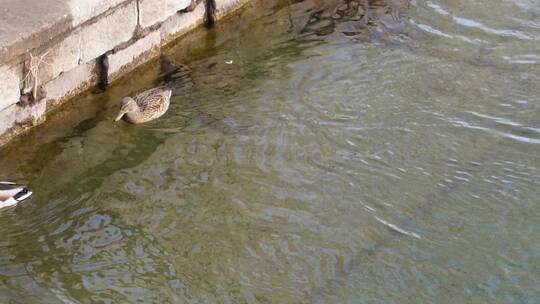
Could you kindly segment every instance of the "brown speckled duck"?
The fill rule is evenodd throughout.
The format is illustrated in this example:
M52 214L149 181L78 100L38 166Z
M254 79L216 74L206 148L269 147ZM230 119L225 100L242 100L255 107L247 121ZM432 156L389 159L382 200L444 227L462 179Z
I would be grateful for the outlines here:
M144 123L155 119L163 115L168 110L172 91L169 87L163 86L148 90L137 95L133 98L129 97L124 97L122 101L121 108L119 113L115 120L118 121L123 118L128 123L137 124Z
M32 195L32 191L31 193L26 186L20 185L14 183L8 182L0 182L0 209L7 207L13 206Z

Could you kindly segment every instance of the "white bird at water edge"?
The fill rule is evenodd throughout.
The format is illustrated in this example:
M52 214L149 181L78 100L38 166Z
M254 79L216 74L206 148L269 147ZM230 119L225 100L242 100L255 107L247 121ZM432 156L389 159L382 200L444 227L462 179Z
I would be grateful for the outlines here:
M32 192L28 190L26 186L13 183L9 182L0 182L0 209L16 205L18 203L26 199L32 195Z

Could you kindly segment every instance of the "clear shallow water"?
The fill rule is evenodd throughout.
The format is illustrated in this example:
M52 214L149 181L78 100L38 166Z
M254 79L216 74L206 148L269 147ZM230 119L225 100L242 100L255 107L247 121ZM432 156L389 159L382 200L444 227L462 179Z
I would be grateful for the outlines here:
M540 56L540 3L534 0L506 1L416 1L409 3L373 1L366 20L347 13L330 22L339 1L307 1L292 3L266 1L252 4L236 19L221 23L215 31L194 33L183 43L164 52L166 60L185 63L190 69L177 83L172 108L162 119L142 126L112 123L120 97L153 86L161 71L157 60L117 83L105 94L83 96L74 101L70 111L58 112L49 123L0 151L0 178L28 182L35 194L31 200L0 213L0 303L537 303L540 299Z

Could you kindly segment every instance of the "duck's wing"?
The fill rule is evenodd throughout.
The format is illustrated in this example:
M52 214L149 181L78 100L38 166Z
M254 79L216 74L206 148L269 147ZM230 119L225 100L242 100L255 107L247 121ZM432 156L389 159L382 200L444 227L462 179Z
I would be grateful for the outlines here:
M166 86L162 86L143 92L134 98L142 112L151 111L155 109L160 109L164 103L168 103L171 96L172 90Z
M0 191L4 191L11 190L19 188L24 188L24 186L22 185L17 184L9 182L0 182Z

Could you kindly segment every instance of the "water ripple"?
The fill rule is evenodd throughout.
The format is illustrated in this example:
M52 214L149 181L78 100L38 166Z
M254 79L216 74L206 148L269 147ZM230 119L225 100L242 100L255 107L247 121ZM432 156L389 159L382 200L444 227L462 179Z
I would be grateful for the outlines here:
M307 0L289 1L259 1L236 17L219 23L215 31L202 31L165 51L160 61L183 62L187 67L174 82L175 92L168 114L145 126L111 123L120 97L158 82L162 64L156 61L112 85L107 93L77 99L80 120L48 124L56 127L35 130L30 139L2 151L0 174L28 181L36 194L22 205L0 212L3 229L0 239L0 303L353 303L484 302L533 303L540 295L536 268L540 231L538 205L540 182L539 74L537 2L531 0L509 1L426 0L406 1Z

